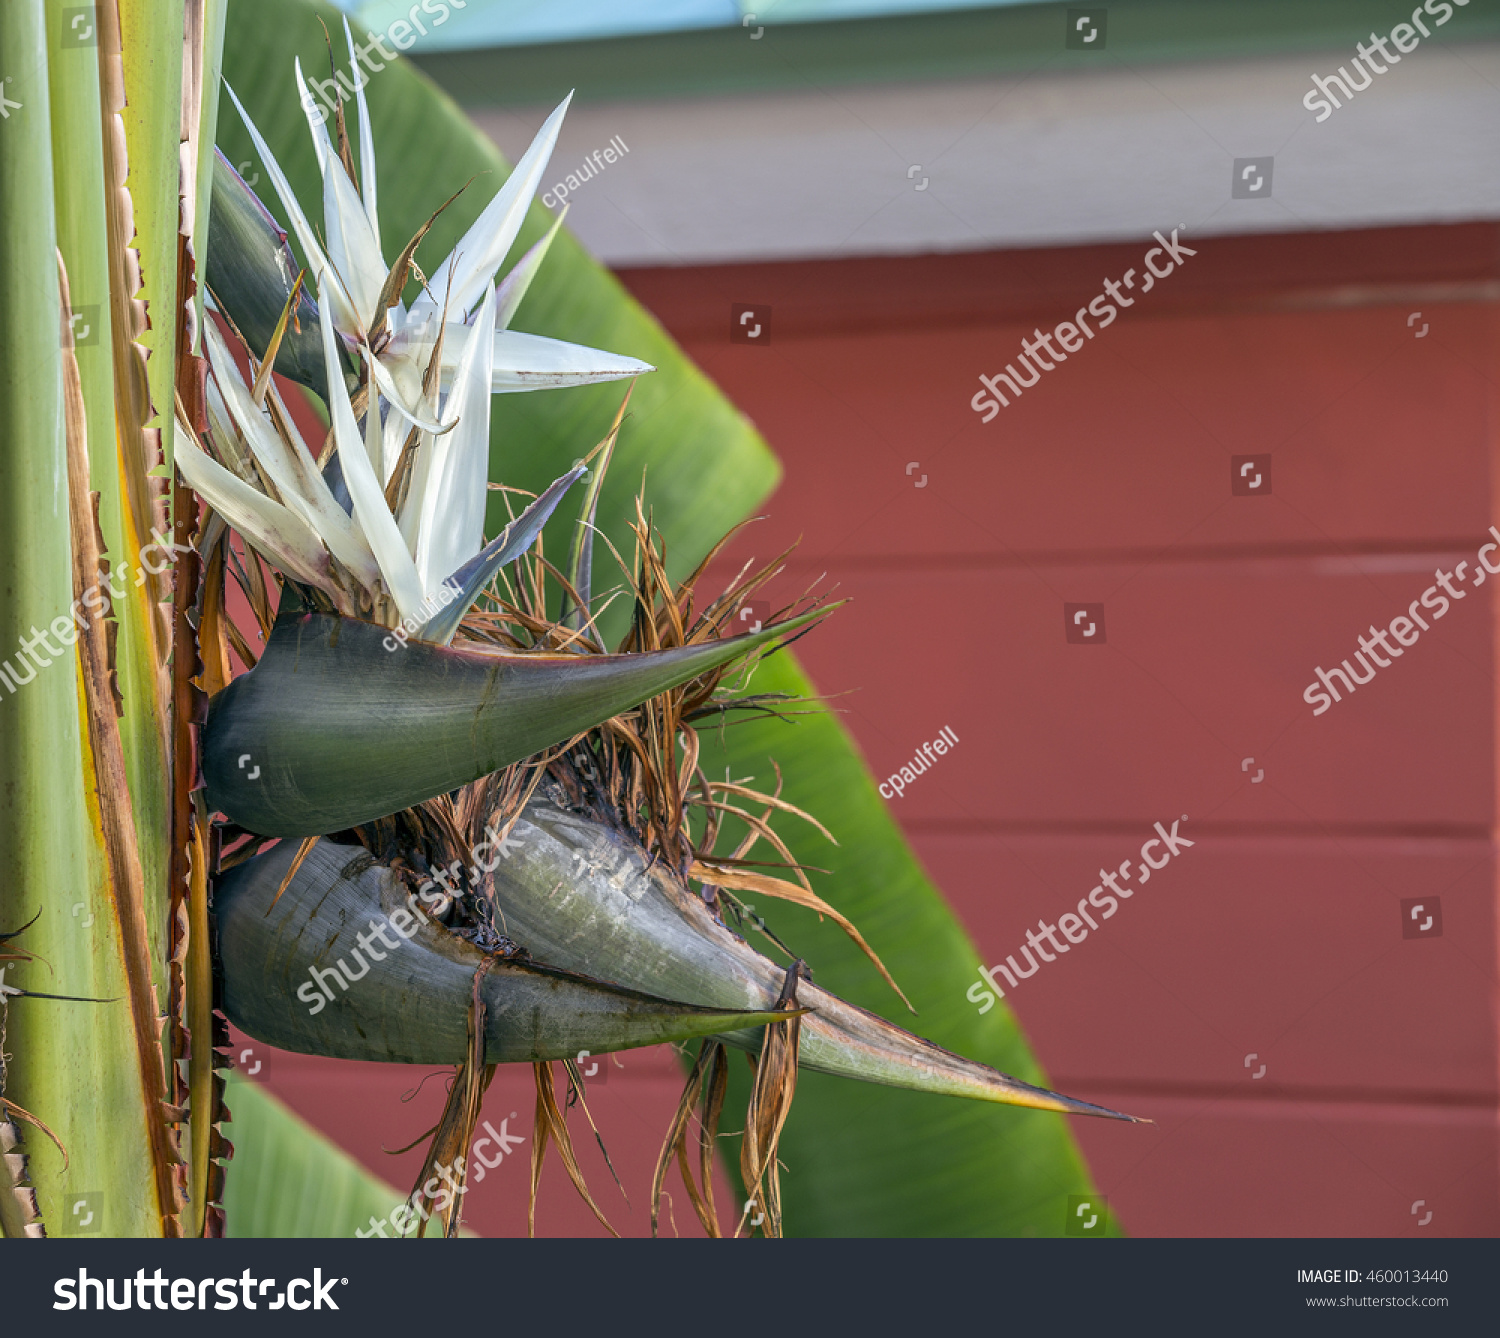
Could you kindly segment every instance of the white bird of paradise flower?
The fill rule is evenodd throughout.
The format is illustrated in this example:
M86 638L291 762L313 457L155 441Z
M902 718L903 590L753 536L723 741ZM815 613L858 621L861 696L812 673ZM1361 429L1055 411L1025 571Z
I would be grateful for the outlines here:
M410 626L424 639L447 643L464 612L499 569L528 548L565 491L584 471L580 465L554 483L490 545L482 541L488 478L491 394L570 386L635 376L655 369L643 361L508 329L562 219L495 285L495 275L513 245L550 158L571 94L549 117L509 177L407 309L399 297L418 235L391 268L381 252L373 142L362 80L356 82L361 182L357 191L307 89L299 61L294 68L323 181L326 250L314 233L284 173L232 88L228 89L284 208L317 284L333 444L351 505L340 505L268 375L247 386L214 322L204 324L211 373L206 404L215 452L208 451L179 413L175 454L185 478L242 536L292 579L322 590L342 612ZM341 351L368 369L364 433L344 379Z

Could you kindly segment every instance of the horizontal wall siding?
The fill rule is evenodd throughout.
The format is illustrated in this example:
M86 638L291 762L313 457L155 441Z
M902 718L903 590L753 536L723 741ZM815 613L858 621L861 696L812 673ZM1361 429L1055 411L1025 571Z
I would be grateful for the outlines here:
M834 694L873 770L884 779L948 725L961 741L889 802L989 965L1019 956L1028 929L1057 922L1164 824L1194 841L1097 928L1005 993L1059 1087L1157 1120L1149 1130L1074 1120L1075 1131L1124 1225L1139 1235L1491 1234L1500 1229L1496 1150L1495 631L1490 589L1455 577L1466 594L1369 682L1317 717L1302 695L1318 667L1336 666L1479 548L1494 520L1497 231L1479 226L1202 241L1197 257L985 424L970 406L981 373L999 372L1036 328L1050 329L1138 260L1139 247L625 272L625 281L766 434L786 466L785 482L732 556L735 563L803 539L781 590L790 598L815 576L853 601L797 647L820 689ZM1271 455L1270 495L1231 496L1231 456ZM1104 605L1104 644L1068 644L1067 604ZM766 346L729 341L733 305L770 308ZM1441 937L1402 937L1414 901L1441 906ZM1410 1210L1418 1198L1435 1214L1424 1228Z

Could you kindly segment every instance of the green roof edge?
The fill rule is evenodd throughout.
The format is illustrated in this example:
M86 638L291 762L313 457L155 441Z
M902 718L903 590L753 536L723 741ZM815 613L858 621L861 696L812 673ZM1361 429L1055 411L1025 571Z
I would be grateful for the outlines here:
M1140 64L1262 57L1303 51L1353 49L1355 43L1410 19L1412 0L1395 0L1389 5L1360 0L1110 0L1104 49L1071 51L1063 46L1068 10L1088 7L1050 3L840 21L767 23L758 39L753 26L414 55L418 64L467 109L554 103L573 88L580 103L767 92L813 92L833 86L1130 68ZM1500 37L1500 0L1471 0L1422 43L1461 44Z

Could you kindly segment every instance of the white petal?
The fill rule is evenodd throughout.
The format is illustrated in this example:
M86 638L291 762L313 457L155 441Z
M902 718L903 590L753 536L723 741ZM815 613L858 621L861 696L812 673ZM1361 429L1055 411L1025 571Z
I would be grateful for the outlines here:
M202 451L177 421L175 436L175 462L187 483L236 530L285 574L338 598L331 576L328 556L318 536L303 519L234 475Z
M369 409L366 416L364 443L367 458L370 462L377 480L383 480L388 477L383 448L383 428L379 411L379 396L372 393L369 398Z
M316 278L320 281L328 262L285 176L263 138L243 107L233 89L226 81L225 86L249 133L305 254Z
M318 106L317 102L308 88L300 64L300 57L294 57L294 71L299 91L300 104L307 119L320 172L326 174L328 161L337 156L326 127L327 112Z
M329 386L330 408L337 451L357 519L381 569L387 587L404 618L417 618L422 602L422 590L414 564L388 506L361 437L341 371L332 320L331 292L326 286L319 291L320 320Z
M429 281L428 288L435 295L447 291L450 267L453 272L451 310L466 314L481 297L483 288L489 287L514 242L546 167L571 97L571 92L545 123L510 176Z
M376 174L373 140L364 88L368 81L364 71L360 69L347 15L344 19L344 29L350 54L351 75L357 80L355 85L360 139L360 166L361 184L364 206L378 250L380 246L380 237L377 207Z
M303 516L329 550L368 588L372 588L381 574L368 543L334 498L323 475L300 442L286 443L252 399L214 322L207 322L206 342L215 384L250 450L288 506Z
M488 288L465 347L445 409L445 419L457 419L455 430L435 442L431 472L424 494L416 562L425 592L433 593L444 578L475 556L482 546L488 482L491 366L493 355L494 289Z
M656 370L652 365L633 358L545 337L506 330L495 333L491 393L515 392L581 385L636 376Z
M398 413L391 412L386 414L382 429L382 437L380 453L381 465L379 475L384 485L388 485L399 459L406 440L411 430L409 422Z
M368 331L373 324L379 297L387 272L365 210L341 162L331 157L323 177L326 240L331 264L344 283L357 311L360 331Z
M545 235L527 251L497 287L496 329L502 331L507 329L548 251L567 214L569 206L565 206Z
M214 378L210 377L206 383L205 408L217 455L231 472L253 486L258 487L259 482L247 448L237 428Z
M330 278L334 284L341 332L352 338L360 333L354 307L338 275L334 273L285 176L271 151L231 87L225 80L225 87L239 112L300 243L316 281L321 284Z
M422 415L420 401L417 408L409 408L397 387L390 371L381 360L370 353L367 345L361 344L360 350L379 390L390 402L393 408L408 421L427 431L440 435L452 430L453 421L436 421Z
M435 439L431 433L419 432L413 458L406 496L399 517L400 531L408 550L415 558L428 483L430 479Z

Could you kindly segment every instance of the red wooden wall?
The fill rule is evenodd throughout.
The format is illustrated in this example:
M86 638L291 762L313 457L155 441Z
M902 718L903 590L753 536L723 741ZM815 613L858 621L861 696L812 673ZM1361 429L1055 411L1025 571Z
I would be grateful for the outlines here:
M786 589L824 571L854 602L797 647L821 690L836 692L872 769L885 777L948 724L963 741L891 806L989 964L1018 951L1027 929L1070 908L1164 823L1196 842L1085 942L1007 994L1058 1088L1155 1118L1154 1129L1073 1121L1095 1176L1134 1235L1492 1234L1498 1231L1494 627L1488 587L1475 589L1367 686L1316 719L1301 696L1316 667L1335 665L1479 547L1499 513L1494 476L1500 228L1478 225L1250 238L1185 238L1199 254L987 425L969 407L981 372L999 372L1034 327L1052 328L1141 258L1146 244L973 255L630 271L621 277L769 438L787 477L733 560L804 537ZM264 1080L369 1165L404 1187L420 1155L383 1156L432 1124L443 1097L438 1079L403 1106L422 1072L267 1054ZM591 1102L633 1206L627 1211L593 1148L579 1146L592 1189L622 1232L644 1235L651 1166L682 1081L668 1053L632 1052ZM523 1233L528 1146L469 1196L468 1221L481 1234ZM543 1234L598 1233L554 1163L538 1217ZM529 1073L502 1071L484 1107L530 1137ZM1270 496L1231 497L1231 455L1271 455ZM1063 603L1104 603L1105 644L1067 644ZM1403 937L1403 901L1441 899L1441 936ZM768 344L731 343L731 309L769 306ZM685 1203L677 1206L682 1234L700 1234Z
M1382 627L1486 540L1495 495L1498 229L1464 226L1256 238L1185 238L1199 253L986 425L969 405L981 372L999 372L1035 327L1052 328L1140 260L1147 244L1032 252L630 272L625 282L768 436L787 473L749 547L764 556L803 535L792 586L825 570L854 603L797 647L821 690L836 692L872 769L885 777L947 724L964 740L891 806L990 965L1017 951L1028 928L1070 909L1165 821L1196 842L1089 938L1007 994L1057 1087L1157 1119L1155 1130L1072 1122L1103 1190L1134 1234L1493 1234L1497 1229L1494 631L1488 586L1474 590L1367 686L1315 719L1302 695L1315 670L1353 656L1371 623ZM1103 602L1106 644L1067 644L1063 603ZM1271 495L1231 496L1231 456L1271 454ZM1440 898L1442 937L1404 938L1401 900ZM733 306L770 307L767 346L729 342Z

